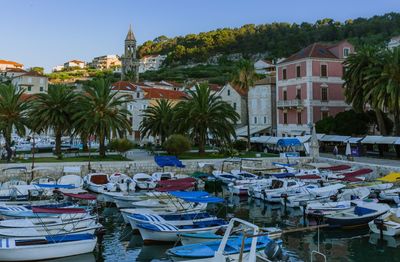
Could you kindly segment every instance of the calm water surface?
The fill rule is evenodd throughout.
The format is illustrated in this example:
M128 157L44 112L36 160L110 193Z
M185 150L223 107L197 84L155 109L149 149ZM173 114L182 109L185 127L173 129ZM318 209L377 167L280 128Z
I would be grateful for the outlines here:
M140 236L132 233L130 227L123 224L123 220L116 207L106 207L101 211L104 218L103 224L106 230L102 244L97 246L96 253L55 260L59 262L116 261L120 262L129 261L169 261L164 252L174 245L144 246ZM378 235L370 234L368 228L351 230L336 230L320 229L320 251L327 255L328 261L360 261L364 262L371 261L400 261L400 238L387 238L380 240ZM261 226L279 226L283 228L301 227L303 222L302 209L285 209L279 205L269 205L257 200L235 197L229 197L226 204L212 205L209 210L221 217L238 217L249 221ZM317 250L318 240L318 235L316 231L310 231L287 234L283 237L284 247L289 251L295 252L300 260L310 261L310 250Z

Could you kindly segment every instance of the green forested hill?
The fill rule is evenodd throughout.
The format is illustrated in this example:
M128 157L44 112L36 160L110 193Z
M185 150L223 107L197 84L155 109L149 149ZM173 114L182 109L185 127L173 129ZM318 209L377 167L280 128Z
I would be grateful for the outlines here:
M369 18L358 18L353 20L349 19L344 23L338 22L328 18L316 21L314 24L308 23L295 24L283 23L277 23L257 25L251 24L243 26L239 28L228 28L218 29L213 31L170 38L163 36L158 37L152 41L147 41L140 47L138 52L140 57L151 54L169 54L166 63L170 65L204 62L213 55L220 54L243 53L243 54L268 53L267 58L273 59L274 58L286 57L313 42L329 42L347 39L357 46L364 43L377 44L384 43L392 36L400 34L400 13L390 13L380 16L376 16Z

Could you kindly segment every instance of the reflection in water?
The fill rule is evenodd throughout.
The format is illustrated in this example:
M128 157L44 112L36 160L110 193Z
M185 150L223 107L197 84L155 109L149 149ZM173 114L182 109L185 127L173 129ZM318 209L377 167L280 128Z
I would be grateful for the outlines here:
M123 225L121 216L117 209L108 207L103 210L103 222L106 232L102 243L95 254L89 254L53 261L66 261L70 262L91 261L116 261L121 262L130 261L164 261L168 260L164 252L173 245L143 246L143 242L139 234L133 234L129 226ZM361 261L365 262L374 261L400 261L400 248L394 248L399 246L400 239L384 237L383 241L379 241L379 235L369 234L368 228L360 228L352 230L343 230L321 229L319 237L320 241L320 251L327 255L329 261ZM229 197L226 204L209 205L209 211L221 217L231 217L235 216L249 221L263 227L272 226L278 226L284 229L302 226L303 220L303 213L301 209L287 208L287 211L280 205L271 205L259 200L235 197ZM316 231L308 231L287 234L283 236L284 247L288 250L295 253L305 261L310 261L310 251L318 249L318 235Z

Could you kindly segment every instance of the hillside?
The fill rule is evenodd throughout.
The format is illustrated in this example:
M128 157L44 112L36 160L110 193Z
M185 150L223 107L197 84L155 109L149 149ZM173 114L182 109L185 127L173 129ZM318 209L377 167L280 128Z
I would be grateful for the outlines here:
M277 23L256 25L252 24L245 25L239 28L225 28L197 34L192 34L170 38L163 36L158 37L152 41L148 41L139 47L138 53L140 57L152 54L168 54L166 65L174 66L191 63L204 63L214 56L218 55L222 55L222 59L228 55L234 53L241 53L247 56L258 53L266 53L264 58L271 59L285 57L314 42L333 42L347 39L355 45L356 47L365 43L372 44L380 44L385 42L392 36L400 34L400 13L389 13L384 15L365 18L350 19L343 23L327 18L317 21L313 24L309 23L294 24L284 23Z

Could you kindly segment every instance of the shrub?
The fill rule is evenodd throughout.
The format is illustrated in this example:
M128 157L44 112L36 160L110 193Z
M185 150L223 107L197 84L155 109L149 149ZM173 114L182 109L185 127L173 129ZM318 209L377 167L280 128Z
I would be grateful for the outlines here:
M190 150L191 147L189 139L183 135L175 134L176 135L171 135L164 143L164 147L168 153L169 154L173 155L178 156L187 151Z
M115 139L111 141L108 145L109 149L114 150L120 153L121 155L134 148L135 148L136 145L131 141L125 138L121 139Z
M238 151L243 151L247 149L247 142L243 140L237 140L233 142L232 147Z

